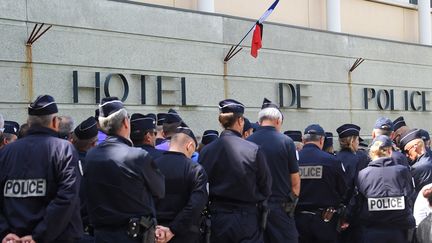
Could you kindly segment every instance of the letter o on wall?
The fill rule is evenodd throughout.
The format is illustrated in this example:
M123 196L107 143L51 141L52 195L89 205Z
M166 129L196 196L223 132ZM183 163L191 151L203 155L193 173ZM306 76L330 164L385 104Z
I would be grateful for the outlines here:
M121 99L122 103L123 102L127 99L129 92L129 86L126 77L122 74L117 73L119 74L113 73L115 74L109 74L106 78L105 82L104 83L104 92L106 97L110 97L109 88L110 81L111 79L114 75L118 75L122 81L124 87L124 91L123 96Z

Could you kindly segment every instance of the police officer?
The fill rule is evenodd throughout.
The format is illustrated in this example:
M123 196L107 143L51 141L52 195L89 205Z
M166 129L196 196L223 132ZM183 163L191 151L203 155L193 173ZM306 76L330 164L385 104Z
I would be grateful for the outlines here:
M258 219L260 214L257 205L267 199L271 193L271 177L264 154L257 145L241 138L241 132L243 131L244 121L243 115L245 106L238 101L231 99L220 101L219 106L220 111L219 120L225 130L221 134L220 138L206 146L200 154L199 161L205 169L208 176L209 186L210 211L212 215L211 236L211 242L224 242L228 243L241 242L263 242L263 238Z
M80 176L78 170L78 156L72 144L67 141L58 138L59 121L57 106L52 96L47 95L41 95L32 103L28 107L28 120L30 127L27 136L5 147L2 151L0 157L0 183L1 187L0 202L0 232L3 242L13 241L28 242L41 242L45 243L56 242L75 242L82 236L82 225L80 215L80 205L79 196Z
M401 116L399 117L393 121L393 123L394 137L392 138L394 142L397 146L400 146L399 142L402 134L408 132L406 131L410 130L405 121L403 116Z
M95 229L95 236L96 242L142 242L144 238L148 239L153 237L155 211L153 197L162 198L165 193L164 179L151 157L145 150L133 147L129 139L130 133L130 122L128 114L122 103L115 97L103 98L100 108L99 124L101 128L108 136L106 140L88 152L86 156L86 165L84 171L84 183L87 201L87 206L90 222Z
M431 144L431 142L429 132L425 131L427 130L421 129L420 128L420 133L421 137L424 142L426 149L427 152L431 155L432 155Z
M369 154L372 160L366 168L360 171L356 182L358 188L360 200L360 221L364 228L363 233L363 242L383 243L390 242L404 243L408 242L408 230L415 227L415 221L412 212L412 202L410 198L414 191L411 176L409 170L404 166L395 163L391 157L392 149L392 140L384 134L376 137L372 143Z
M335 157L322 150L325 137L324 129L319 124L312 124L305 129L303 139L305 145L299 153L299 165L302 191L301 189L296 212L296 222L300 237L298 241L302 243L331 242L337 242L337 232L336 228L338 223L337 210L342 201L347 189L344 169L342 163Z
M359 170L365 168L369 161L367 156L361 156L361 152L359 152L360 132L360 127L354 124L345 124L336 129L338 133L339 138L340 150L336 155L337 159L342 162L346 171L347 181L348 185L348 189L347 193L344 198L344 204L348 206L348 219L346 219L350 222L350 226L348 229L341 233L341 242L360 242L357 240L360 233L359 227L359 223L357 219L358 215L352 212L352 208L348 204L354 193L355 181L358 175Z
M219 132L215 130L205 130L202 137L201 142L197 150L199 152L201 151L203 147L218 139L219 137Z
M289 131L285 131L284 134L291 138L293 140L296 147L296 150L299 151L303 148L302 137L302 133L301 131L291 130L287 130Z
M374 128L372 132L372 139L380 135L385 135L389 137L393 140L395 139L394 126L393 122L389 119L384 117L379 117L376 121ZM391 156L395 162L395 163L403 165L409 168L409 164L407 159L399 150L396 146L396 144L393 144L393 152ZM401 125L401 122L397 123Z
M293 140L286 136L280 132L283 122L283 116L278 106L265 98L258 116L261 127L254 133L247 140L255 143L260 146L265 155L272 177L272 193L268 201L270 212L269 211L267 226L264 233L264 241L273 243L298 242L298 234L294 219L294 212L300 190L300 179L296 154L296 149Z
M165 139L163 135L163 123L166 117L166 113L158 113L157 116L157 121L156 132L157 130L156 138L156 142L155 144L156 146L160 144L165 141Z
M330 154L335 155L335 153L333 145L333 133L329 132L325 132L325 139L323 147L323 151L324 151Z
M162 126L163 127L163 131L162 133L165 140L160 143L160 144L156 146L156 148L164 151L168 150L171 137L175 132L176 128L180 126L182 121L182 119L177 112L173 109L169 109L168 113L166 113Z
M14 142L18 139L19 129L20 127L18 123L14 121L4 121L4 129L2 134L0 134L0 149L6 145L10 143Z
M410 161L411 165L411 174L414 180L416 193L418 193L422 188L424 186L432 182L432 158L427 152L423 141L421 138L421 133L419 129L411 129L401 135L400 142L400 148L405 154Z
M244 118L244 123L242 135L243 138L246 139L254 133L253 128L251 122L248 120L250 119Z
M145 115L138 113L134 113L131 117L131 139L135 147L139 147L145 150L155 159L162 155L163 151L155 148L156 138L156 115L152 114L152 113Z
M159 224L168 227L174 236L170 242L177 243L198 243L200 236L200 228L201 213L206 205L208 198L208 193L206 188L207 182L207 176L202 166L194 162L190 159L196 148L197 142L192 130L185 126L177 128L176 133L171 137L170 148L161 156L155 160L158 167L165 176L165 188L166 194L164 198L156 201L157 217Z
M98 131L96 123L96 119L93 117L89 117L78 125L74 130L70 137L70 141L78 152L80 160L79 163L79 167L81 175L84 175L83 169L86 163L85 158L88 150L96 146L98 139ZM81 182L80 192L81 210L81 215L83 223L84 233L83 237L80 241L80 243L89 243L94 242L93 232L93 228L89 222L86 203L86 196L84 192L83 179Z

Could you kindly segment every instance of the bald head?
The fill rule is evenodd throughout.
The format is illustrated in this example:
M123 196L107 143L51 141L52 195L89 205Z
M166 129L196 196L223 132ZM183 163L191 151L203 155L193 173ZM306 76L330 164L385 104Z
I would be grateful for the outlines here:
M171 138L170 144L169 151L179 152L185 154L186 157L191 158L193 153L195 152L196 146L195 141L189 136L183 133L175 133Z

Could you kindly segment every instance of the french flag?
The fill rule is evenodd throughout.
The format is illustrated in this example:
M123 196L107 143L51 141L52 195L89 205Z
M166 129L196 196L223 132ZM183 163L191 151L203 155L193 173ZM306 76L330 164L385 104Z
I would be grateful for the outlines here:
M255 59L258 55L258 51L262 46L263 25L262 23L269 17L279 3L279 0L275 0L275 1L260 18L257 22L253 33L251 48L251 54Z

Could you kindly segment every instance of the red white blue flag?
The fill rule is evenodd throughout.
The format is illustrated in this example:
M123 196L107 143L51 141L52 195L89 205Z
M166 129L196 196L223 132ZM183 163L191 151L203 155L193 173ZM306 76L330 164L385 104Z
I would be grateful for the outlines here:
M276 7L279 2L279 0L275 0L275 1L260 18L257 22L253 33L251 48L251 55L256 58L258 55L258 51L262 46L262 41L263 27L262 23L269 17Z

